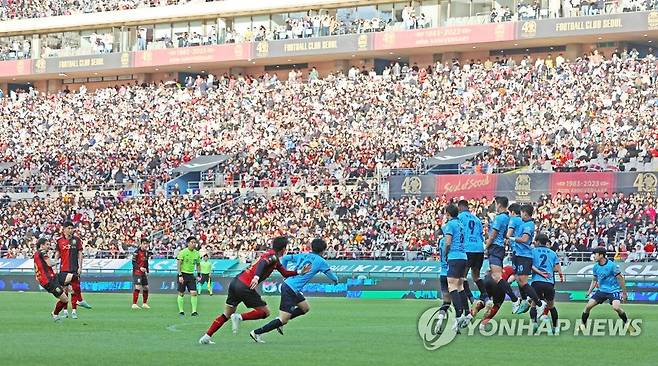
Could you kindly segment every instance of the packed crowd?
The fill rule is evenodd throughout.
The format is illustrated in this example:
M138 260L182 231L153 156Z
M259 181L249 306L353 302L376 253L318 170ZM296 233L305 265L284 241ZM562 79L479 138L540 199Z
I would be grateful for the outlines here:
M36 1L14 0L0 0L0 21L10 19L33 18L101 12L133 9L145 7L151 7L184 4L192 2L199 2L220 1L218 0L44 0Z
M218 258L238 258L249 261L255 253L267 249L268 239L280 235L291 235L291 251L306 251L311 238L322 235L330 245L327 256L333 258L417 259L432 253L436 240L436 232L445 219L444 207L450 202L442 197L419 199L410 197L395 200L378 197L369 190L348 191L336 188L313 194L289 191L271 196L240 197L238 193L206 196L146 197L130 199L99 195L91 198L69 195L31 201L26 200L11 202L0 209L0 216L5 224L0 229L0 249L6 257L27 257L39 236L56 236L60 224L66 219L72 220L86 243L85 256L94 258L122 258L133 251L139 238L151 237L155 257L173 257L185 244L185 238L190 235L199 236L203 250ZM586 194L582 197L565 195L546 196L534 204L537 230L550 236L553 249L565 260L590 260L582 255L569 254L576 252L586 252L597 246L605 246L622 261L655 260L658 234L656 215L656 196L607 194L600 196ZM472 211L481 218L486 229L495 214L491 199L471 200Z
M169 84L120 86L88 92L84 89L45 96L33 90L0 98L0 161L16 164L0 172L0 184L20 190L46 190L62 186L91 186L130 182L147 183L151 189L170 179L173 168L199 155L224 154L230 158L213 171L230 181L240 181L251 187L265 182L272 187L298 183L324 185L359 177L369 177L382 168L422 169L425 159L448 147L481 144L492 146L491 152L478 158L472 170L479 173L526 166L534 170L587 169L596 162L600 166L605 160L606 169L624 169L623 163L633 158L648 161L658 156L658 130L654 129L658 105L658 65L653 57L638 59L635 52L616 52L606 59L596 52L569 62L561 56L516 61L504 58L484 61L440 63L423 68L395 63L376 76L373 70L353 68L347 75L338 72L320 79L316 70L310 70L308 78L297 69L290 72L286 81L273 74L254 76L201 76L181 87Z
M647 11L658 8L658 3L654 0L615 0L611 1L601 0L549 0L544 2L537 0L525 0L517 3L515 8L497 5L493 6L489 14L489 22L506 22L516 20L524 20L569 17L590 16L604 14L611 14L625 12Z

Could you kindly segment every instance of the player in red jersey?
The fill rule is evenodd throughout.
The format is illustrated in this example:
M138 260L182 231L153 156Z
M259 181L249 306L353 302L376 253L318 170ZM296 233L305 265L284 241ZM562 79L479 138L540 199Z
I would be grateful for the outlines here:
M69 300L63 286L59 281L52 268L57 263L49 257L48 252L50 248L47 240L42 238L37 241L37 249L34 255L34 266L36 279L43 288L58 299L53 312L51 313L52 317L56 322L61 320L59 314L67 305Z
M142 308L147 309L151 309L147 302L148 300L149 291L147 273L149 273L149 258L151 254L148 250L149 248L149 243L147 238L142 238L138 248L133 255L132 261L133 271L133 279L134 285L132 309L141 309L137 304L140 291L142 292L143 301Z
M270 311L266 303L255 289L259 284L269 277L275 268L284 277L288 277L298 275L297 271L290 271L285 269L278 260L287 253L288 238L281 236L272 240L272 248L261 255L252 265L237 276L230 282L224 313L217 317L213 322L205 334L199 339L199 343L204 344L214 344L210 337L226 322L231 319L233 327L233 332L237 333L240 321L263 319L269 317ZM237 307L241 302L253 310L240 314L236 314Z
M65 277L71 274L72 278L70 285L72 290L71 297L72 314L71 315L72 319L77 319L77 305L90 309L93 307L83 300L80 285L80 277L82 269L82 251L83 249L82 240L74 235L73 223L67 220L63 225L63 235L57 241L55 259L60 258L60 272L59 276ZM68 316L68 313L65 309L64 316Z
M488 294L491 298L493 302L493 306L488 310L479 326L483 329L494 316L495 316L505 300L505 292L502 291L492 277L489 270L485 276L484 283ZM516 280L513 266L504 266L502 270L502 279L510 283L514 282ZM485 307L481 304L476 304L471 310L471 314L474 318L480 310Z

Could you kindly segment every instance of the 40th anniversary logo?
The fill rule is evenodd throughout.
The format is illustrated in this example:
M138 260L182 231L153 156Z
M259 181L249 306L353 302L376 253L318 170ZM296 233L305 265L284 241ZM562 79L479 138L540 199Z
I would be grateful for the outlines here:
M632 319L625 323L620 319L590 319L584 325L580 320L574 321L567 319L559 319L557 328L560 331L555 331L549 321L541 321L536 325L528 318L505 319L491 319L486 326L482 326L480 319L475 319L464 328L459 330L460 336L471 336L478 335L487 337L494 336L535 336L548 335L557 336L568 333L574 336L629 336L633 337L638 336L642 333L642 319ZM420 315L417 325L419 335L426 350L436 350L449 344L457 337L458 331L453 329L454 313L451 308L445 315L440 315L439 307L433 307L428 309Z

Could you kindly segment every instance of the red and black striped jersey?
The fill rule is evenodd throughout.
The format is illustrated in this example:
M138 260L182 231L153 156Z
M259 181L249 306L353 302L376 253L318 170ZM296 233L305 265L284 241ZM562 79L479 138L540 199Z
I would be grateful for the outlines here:
M297 271L289 271L282 266L274 250L270 249L259 256L257 260L251 264L251 266L246 269L236 277L248 287L256 274L259 276L259 284L270 276L275 268L284 277L288 277L297 275Z
M132 262L133 270L133 274L140 276L144 274L149 273L149 262L150 252L139 249L133 254ZM140 268L145 268L146 272L142 272Z
M75 236L70 239L66 239L63 235L57 241L56 249L60 256L60 272L69 272L74 273L78 271L78 255L82 250L83 248L81 239Z
M55 274L51 266L49 266L46 260L47 258L47 253L37 250L34 255L34 262L35 276L40 285L44 286L48 284L52 280L55 278Z

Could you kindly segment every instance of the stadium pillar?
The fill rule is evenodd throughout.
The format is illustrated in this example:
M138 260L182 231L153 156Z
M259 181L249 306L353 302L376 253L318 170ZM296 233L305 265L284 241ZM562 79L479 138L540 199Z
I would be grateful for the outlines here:
M46 90L47 94L51 94L59 92L62 89L63 81L58 79L47 80L47 85Z
M1 89L3 93L6 97L8 94L8 84L4 82L0 82L0 91Z
M35 34L30 41L31 47L30 46L31 52L31 58L34 59L39 59L41 56L41 39L40 39L38 34Z
M583 48L582 44L566 44L565 58L572 61L581 56L583 52Z

